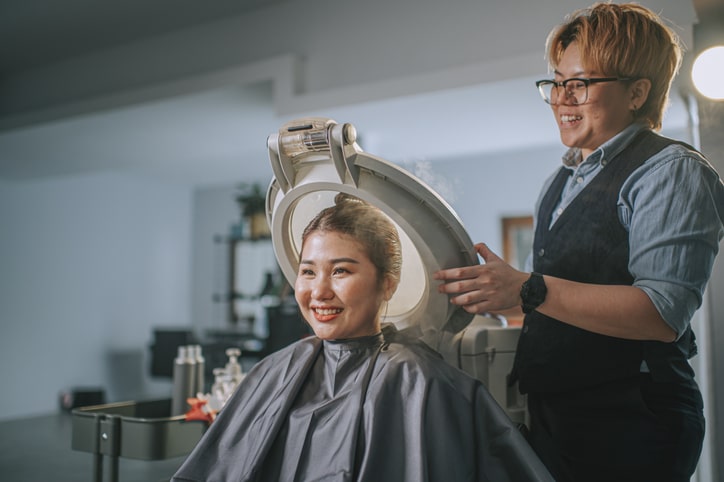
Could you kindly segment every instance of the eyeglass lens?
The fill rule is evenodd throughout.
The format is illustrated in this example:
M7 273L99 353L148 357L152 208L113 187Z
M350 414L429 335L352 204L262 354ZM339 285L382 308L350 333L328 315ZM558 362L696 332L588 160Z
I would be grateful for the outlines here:
M582 104L586 102L587 98L587 86L585 82L577 79L570 79L563 82L562 86L554 82L545 82L540 84L539 87L541 93L547 103L554 105L566 101L558 99L563 94L567 100L575 104Z

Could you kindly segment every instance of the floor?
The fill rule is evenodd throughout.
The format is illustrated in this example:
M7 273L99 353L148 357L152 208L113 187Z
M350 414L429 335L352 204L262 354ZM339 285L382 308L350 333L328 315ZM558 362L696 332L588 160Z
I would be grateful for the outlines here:
M96 479L93 472L93 453L71 450L71 442L73 426L71 413L60 412L55 414L0 422L0 479L4 481L21 482L51 481L56 482L104 482L113 480L110 470L110 462L106 456L103 462L104 475L100 481ZM169 459L152 461L119 458L118 482L154 482L169 481L171 476L184 460L184 456Z

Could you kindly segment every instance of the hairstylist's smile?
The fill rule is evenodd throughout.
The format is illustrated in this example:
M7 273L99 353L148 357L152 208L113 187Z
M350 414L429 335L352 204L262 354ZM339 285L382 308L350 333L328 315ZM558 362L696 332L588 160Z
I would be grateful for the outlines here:
M562 114L560 117L562 123L569 123L577 121L582 119L583 117L580 115L574 115Z

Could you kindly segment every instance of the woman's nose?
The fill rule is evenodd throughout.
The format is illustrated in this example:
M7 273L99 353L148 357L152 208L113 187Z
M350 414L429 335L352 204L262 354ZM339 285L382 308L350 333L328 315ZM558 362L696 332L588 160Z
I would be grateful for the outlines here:
M314 284L312 288L312 298L319 300L325 300L330 299L334 297L334 292L332 288L331 284L328 278L324 277L320 277L314 280Z

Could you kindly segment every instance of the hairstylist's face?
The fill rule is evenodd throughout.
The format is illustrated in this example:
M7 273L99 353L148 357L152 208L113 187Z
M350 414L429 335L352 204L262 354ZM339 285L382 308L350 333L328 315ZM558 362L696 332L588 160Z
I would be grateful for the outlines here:
M361 244L350 236L333 232L313 232L304 242L298 275L295 284L295 296L303 315L317 336L322 339L345 339L377 334L380 330L379 313L381 305L386 297L377 280L377 269L370 260Z
M588 86L588 101L581 105L576 105L574 101L561 93L559 97L559 104L551 106L559 129L562 143L567 146L581 148L584 160L589 154L633 122L633 113L634 105L627 83L618 81L592 84ZM592 78L613 76L608 72L591 71L584 68L577 43L573 42L566 49L556 69L555 80L561 81L571 78Z

